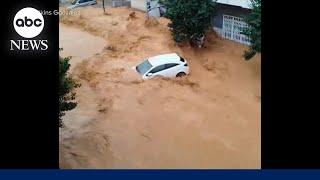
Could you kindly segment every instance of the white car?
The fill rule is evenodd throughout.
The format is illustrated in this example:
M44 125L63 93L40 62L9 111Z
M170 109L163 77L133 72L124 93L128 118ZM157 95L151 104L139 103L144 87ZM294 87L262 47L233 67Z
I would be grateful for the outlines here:
M132 68L142 76L142 79L149 79L157 76L168 77L180 77L189 74L189 68L186 60L181 57L175 53L170 53L172 54L165 54L152 57L148 58L138 65Z
M96 0L75 0L71 3L72 5L66 8L70 10L75 8L77 7L81 7L90 5L94 5L98 3L97 2Z

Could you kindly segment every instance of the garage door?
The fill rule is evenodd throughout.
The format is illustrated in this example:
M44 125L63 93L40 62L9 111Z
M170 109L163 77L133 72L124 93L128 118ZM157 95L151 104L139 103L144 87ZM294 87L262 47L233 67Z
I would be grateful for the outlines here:
M223 15L223 23L222 36L225 38L241 43L249 45L250 43L250 39L246 36L240 33L241 32L243 28L247 27L247 25L244 21L243 18L227 15Z

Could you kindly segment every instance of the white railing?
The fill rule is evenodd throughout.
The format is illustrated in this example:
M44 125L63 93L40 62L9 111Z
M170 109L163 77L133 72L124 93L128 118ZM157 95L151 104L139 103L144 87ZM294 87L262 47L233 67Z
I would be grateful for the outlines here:
M224 38L227 39L243 44L248 45L250 45L250 40L246 35L240 34L234 35L232 36L230 32L227 32L225 31L221 28L213 27L214 31L219 35ZM238 38L233 38L233 37L237 37Z
M250 38L245 35L241 34L242 29L246 27L247 27L247 25L243 20L243 19L238 17L227 15L223 15L223 28L221 28L213 27L213 28L218 34L224 38L232 40L243 44L250 45Z

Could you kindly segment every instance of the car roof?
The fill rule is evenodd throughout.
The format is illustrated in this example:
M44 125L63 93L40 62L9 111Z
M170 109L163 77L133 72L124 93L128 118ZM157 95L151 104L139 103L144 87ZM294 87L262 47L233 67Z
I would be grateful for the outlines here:
M180 57L181 56L179 56L175 53L171 53L169 54L165 54L159 55L152 57L148 58L148 60L153 67L169 63L176 63L181 64Z

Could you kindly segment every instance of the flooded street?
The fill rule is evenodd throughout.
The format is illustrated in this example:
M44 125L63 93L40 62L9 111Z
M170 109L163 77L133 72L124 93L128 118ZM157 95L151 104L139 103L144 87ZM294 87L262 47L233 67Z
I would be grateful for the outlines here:
M212 36L212 43L208 43L207 47L200 50L195 50L188 46L182 47L175 46L172 42L171 35L166 26L168 21L160 17L158 24L150 28L145 26L145 17L143 13L136 11L136 19L127 19L132 10L125 8L108 8L109 15L103 15L94 8L84 8L80 10L83 17L70 17L60 20L60 46L64 49L61 55L66 56L72 55L72 76L78 80L82 86L76 90L78 106L64 117L65 128L60 129L60 168L260 168L261 160L260 131L261 107L260 96L261 98L260 56L256 56L252 61L243 61L242 54L246 47L242 45ZM190 76L179 79L169 79L157 78L145 81L133 78L131 67L147 57L170 52L176 52L188 60L190 68Z
M60 53L63 57L70 56L72 56L72 59L70 61L71 66L73 66L83 60L97 53L101 52L104 47L105 45L106 47L106 41L102 38L95 36L94 36L79 29L71 27L69 27L60 23L59 26L59 47L64 49Z

